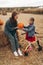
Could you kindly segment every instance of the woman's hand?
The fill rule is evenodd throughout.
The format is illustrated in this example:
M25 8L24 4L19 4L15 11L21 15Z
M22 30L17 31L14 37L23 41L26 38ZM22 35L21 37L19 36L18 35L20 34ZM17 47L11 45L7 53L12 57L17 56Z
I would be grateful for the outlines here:
M11 29L15 30L13 29L20 29L17 27L15 27Z

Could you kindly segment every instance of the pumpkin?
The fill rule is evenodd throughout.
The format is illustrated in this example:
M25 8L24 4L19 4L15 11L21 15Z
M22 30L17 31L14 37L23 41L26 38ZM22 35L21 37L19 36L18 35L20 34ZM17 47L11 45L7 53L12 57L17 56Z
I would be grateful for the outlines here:
M3 22L0 18L0 25L3 25Z
M24 24L22 23L18 23L18 28L23 28L24 26Z

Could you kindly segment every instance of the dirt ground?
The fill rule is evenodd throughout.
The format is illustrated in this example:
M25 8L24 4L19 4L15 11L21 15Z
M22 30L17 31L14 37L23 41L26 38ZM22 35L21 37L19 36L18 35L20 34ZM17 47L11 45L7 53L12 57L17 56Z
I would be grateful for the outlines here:
M36 48L33 48L33 50L29 52L29 56L25 57L27 56L19 57L15 57L12 52L9 45L8 45L4 47L0 47L0 65L43 65L43 50L39 52ZM29 14L19 14L18 22L19 20L19 22L23 22L25 26L26 25L27 25L30 17L34 17L35 19L35 21L36 31L40 33L37 35L39 40L40 40L40 44L41 44L43 48L43 15ZM21 33L24 31L19 31L19 36L20 40L19 43L24 47L20 49L24 49L25 46L24 43L26 44L25 39L25 35L21 35ZM10 14L6 15L8 16L4 16L0 15L0 18L4 20L3 21L6 21L10 16ZM2 38L4 37L0 38L0 39L4 39ZM2 30L4 29L3 27ZM4 23L5 23L6 22L4 22ZM1 42L0 41L0 43L1 43Z

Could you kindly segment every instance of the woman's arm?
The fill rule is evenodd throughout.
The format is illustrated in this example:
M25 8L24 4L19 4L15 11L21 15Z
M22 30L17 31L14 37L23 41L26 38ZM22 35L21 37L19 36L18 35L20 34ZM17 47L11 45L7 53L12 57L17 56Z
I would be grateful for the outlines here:
M13 31L18 29L18 27L12 27L12 25L8 22L10 21L7 21L5 27L6 28L10 31Z
M20 28L16 27L11 28L14 30L18 30Z

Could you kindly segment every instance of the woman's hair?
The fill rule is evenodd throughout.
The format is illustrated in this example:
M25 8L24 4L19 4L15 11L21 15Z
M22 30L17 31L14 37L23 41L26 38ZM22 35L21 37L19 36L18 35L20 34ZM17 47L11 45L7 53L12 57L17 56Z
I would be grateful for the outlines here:
M17 12L13 12L11 17L12 17L13 20L15 18L13 17L17 15Z
M14 24L15 27L17 24L17 20L14 19L14 15L15 16L18 14L15 12L13 12L11 17L10 20L11 24Z
M32 17L29 19L34 22L35 19Z

